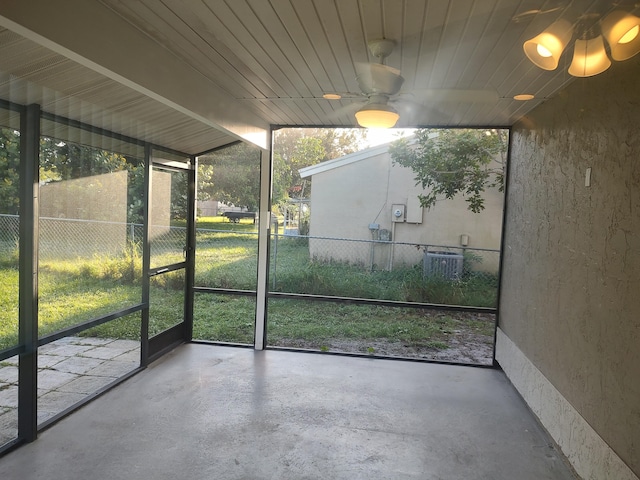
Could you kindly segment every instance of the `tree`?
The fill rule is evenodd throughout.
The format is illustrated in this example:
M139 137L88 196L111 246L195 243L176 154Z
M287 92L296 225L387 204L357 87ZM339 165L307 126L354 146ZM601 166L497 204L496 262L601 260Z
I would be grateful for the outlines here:
M297 128L277 130L274 136L273 167L273 188L272 199L274 204L284 204L291 194L298 198L304 195L299 169L348 154L358 150L366 135L366 131L361 129ZM260 178L260 150L248 144L239 143L198 158L198 200L214 199L253 210L258 209Z
M64 141L50 137L42 136L40 140L40 147L39 174L41 183L45 183L63 181L126 170L128 174L127 213L127 221L133 223L142 223L144 203L144 165L141 159L125 156L121 154L86 145Z
M50 180L67 180L125 170L129 169L127 158L120 154L89 146L75 143L61 141L50 137L41 137L40 144L40 175Z
M6 128L0 128L0 213L5 214L18 214L19 210L19 191L20 135L18 131Z
M257 211L259 204L260 170L260 150L246 143L240 143L200 157L198 173L199 179L199 200L205 200L211 198L230 204L246 208L251 211Z
M505 161L508 131L504 130L458 129L418 129L415 134L415 142L403 138L393 143L389 150L394 164L398 164L412 169L416 175L416 185L420 185L427 192L418 196L422 207L430 208L441 198L451 199L460 193L468 204L468 209L477 214L485 208L483 194L487 188L496 188L503 191Z
M301 191L302 183L299 173L299 169L342 156L358 151L361 147L366 138L367 133L365 129L308 128L288 128L276 131L274 135L274 159L278 159L274 163L274 192L278 186L275 181L276 177L284 182L288 182L287 186L282 186L281 189L294 193L296 197L303 196L305 192Z

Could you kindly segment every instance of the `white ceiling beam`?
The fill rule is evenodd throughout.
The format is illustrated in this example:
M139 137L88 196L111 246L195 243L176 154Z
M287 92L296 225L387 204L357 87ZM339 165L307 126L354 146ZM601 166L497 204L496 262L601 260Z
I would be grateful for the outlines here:
M53 2L49 0L8 0L0 3L0 25L76 62L205 124L262 148L268 148L269 125L207 78L174 55L100 2L92 0L66 0L62 2Z

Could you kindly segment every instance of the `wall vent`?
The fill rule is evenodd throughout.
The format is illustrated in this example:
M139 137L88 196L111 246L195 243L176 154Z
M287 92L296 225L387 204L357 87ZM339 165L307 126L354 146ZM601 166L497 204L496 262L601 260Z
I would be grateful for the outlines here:
M453 252L436 251L438 252L425 252L423 259L423 277L440 277L449 280L455 280L461 278L463 271L463 255Z

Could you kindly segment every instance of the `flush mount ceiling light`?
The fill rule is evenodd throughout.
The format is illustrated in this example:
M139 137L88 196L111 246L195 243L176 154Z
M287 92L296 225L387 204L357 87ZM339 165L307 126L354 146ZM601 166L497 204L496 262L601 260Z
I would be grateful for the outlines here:
M586 15L578 19L578 29L581 37L575 40L573 58L567 73L577 77L587 77L599 74L608 69L611 64L605 46L605 39L609 46L612 60L620 61L628 59L640 52L640 18L621 10L615 10L601 21L589 26L584 24L590 16ZM532 63L545 70L555 70L559 63L560 57L573 36L574 30L571 24L567 20L561 19L552 24L544 31L535 37L525 42L523 48L526 55Z

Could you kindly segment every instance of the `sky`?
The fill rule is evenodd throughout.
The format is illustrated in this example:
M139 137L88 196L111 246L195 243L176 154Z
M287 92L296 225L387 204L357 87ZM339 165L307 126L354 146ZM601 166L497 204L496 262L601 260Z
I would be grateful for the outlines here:
M390 142L397 139L400 136L407 136L412 134L415 130L410 128L392 128L388 129L368 129L367 136L367 146L371 147Z

